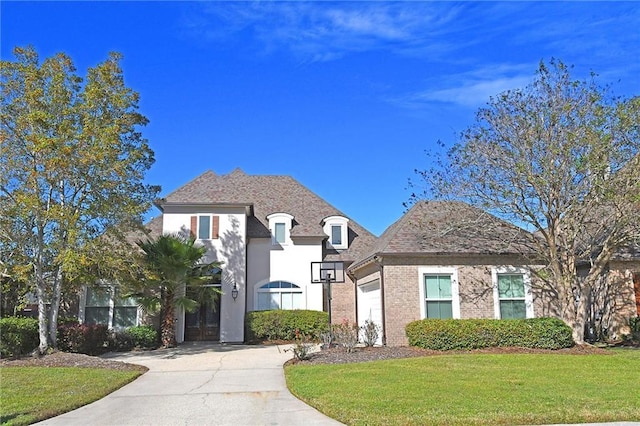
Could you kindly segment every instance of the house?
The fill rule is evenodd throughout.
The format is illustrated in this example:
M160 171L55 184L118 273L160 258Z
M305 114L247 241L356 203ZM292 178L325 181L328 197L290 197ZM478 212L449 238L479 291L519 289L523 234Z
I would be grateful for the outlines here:
M531 234L486 212L461 202L441 201L422 201L417 203L395 223L388 228L365 255L351 264L347 270L355 284L358 316L359 321L368 316L381 325L383 332L382 342L390 346L407 345L405 326L412 321L427 318L526 318L559 316L559 307L553 291L530 272L543 265L536 265L535 252L529 245L532 241ZM640 258L637 251L620 253L611 263L609 275L603 284L618 289L599 313L598 321L612 334L628 332L627 322L630 317L640 314Z
M357 303L359 316L370 314L383 328L384 343L391 346L406 345L405 326L412 321L425 318L528 318L550 314L542 298L534 292L531 284L533 279L529 271L530 257L522 254L530 251L523 230L483 211L460 202L436 201L422 201L417 203L403 216L386 230L365 256L350 265L348 271L354 279L357 289Z
M176 340L211 340L223 342L244 342L244 315L251 311L271 309L299 309L328 310L327 289L313 281L311 263L316 262L344 262L345 282L331 286L331 312L333 322L350 321L363 325L369 319L381 328L378 343L393 346L406 345L405 327L410 321L427 318L528 318L559 315L556 300L530 271L537 267L530 234L522 229L481 210L460 202L442 201L422 201L417 203L378 238L291 177L249 175L238 169L225 176L208 171L158 201L157 205L162 214L147 224L151 237L167 233L191 234L208 249L206 261L222 261L221 279L211 284L220 288L223 293L214 306L203 306L195 313L177 312ZM616 332L624 331L625 321L636 313L640 316L640 251L621 252L612 262L608 282L622 289L610 302L610 308L598 312L600 322ZM143 319L133 300L121 299L115 289L100 293L87 288L80 301L80 320L89 323L101 322L115 328L139 324Z
M147 224L152 236L164 233L191 233L197 238L196 242L208 248L206 261L222 261L220 280L213 284L223 291L215 306L205 306L195 313L177 312L176 341L205 339L226 342L244 342L244 314L249 311L271 309L301 309L326 310L326 297L322 284L311 283L311 263L324 261L343 262L346 266L362 255L376 238L356 222L289 176L248 175L238 169L226 175L218 175L209 170L156 203L162 214ZM88 288L81 301L80 320L87 322L100 322L116 328L139 323L142 318L133 301L120 298L114 291L98 294ZM336 318L355 320L355 301L353 297L353 284L347 276L344 284L334 284L332 310Z

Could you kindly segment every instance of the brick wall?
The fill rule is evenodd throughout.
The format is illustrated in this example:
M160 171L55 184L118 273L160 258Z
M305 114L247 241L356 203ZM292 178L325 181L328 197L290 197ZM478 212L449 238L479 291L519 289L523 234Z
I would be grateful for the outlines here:
M417 266L411 265L391 265L383 267L383 293L385 308L386 344L389 346L402 346L407 344L405 329L406 324L415 320L420 319L420 303Z
M340 283L332 284L332 323L340 323L345 319L352 323L356 321L356 294L354 282L349 278L345 276L345 283Z

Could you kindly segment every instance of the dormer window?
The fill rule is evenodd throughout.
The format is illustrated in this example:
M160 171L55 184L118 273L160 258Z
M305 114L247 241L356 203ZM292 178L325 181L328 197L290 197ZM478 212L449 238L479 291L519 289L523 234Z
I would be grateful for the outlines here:
M344 228L340 225L331 225L331 241L330 241L333 246L340 245L342 245L342 228Z
M284 244L286 240L285 225L285 223L275 223L274 234L274 238L275 242L280 244Z
M293 216L286 213L275 213L266 217L269 222L269 227L272 237L272 244L277 245L286 245L290 244L290 231L292 227Z
M328 247L339 250L343 250L348 248L348 218L341 216L331 216L323 219L323 231L329 236L328 241Z

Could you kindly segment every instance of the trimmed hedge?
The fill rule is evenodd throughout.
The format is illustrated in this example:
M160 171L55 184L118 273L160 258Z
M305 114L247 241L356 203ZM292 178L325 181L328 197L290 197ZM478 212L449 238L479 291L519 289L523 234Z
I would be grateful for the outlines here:
M31 352L39 346L39 337L38 320L34 318L22 317L6 317L0 319L0 355L2 358L9 357L17 357Z
M320 335L328 330L328 313L320 311L306 310L270 310L268 311L255 311L247 313L245 321L246 334L248 342L252 342L264 340L293 340L296 336L296 329L301 334L311 339L319 339Z
M142 325L140 326L133 326L121 331L110 331L109 340L109 349L122 352L126 351L130 351L134 349L155 349L160 345L159 336L159 332L154 327Z
M492 347L516 347L550 349L559 349L574 346L571 329L561 320L554 318L536 318L532 319L505 320L483 319L446 320L434 319L427 319L411 322L406 327L406 334L410 345L433 350L465 350Z

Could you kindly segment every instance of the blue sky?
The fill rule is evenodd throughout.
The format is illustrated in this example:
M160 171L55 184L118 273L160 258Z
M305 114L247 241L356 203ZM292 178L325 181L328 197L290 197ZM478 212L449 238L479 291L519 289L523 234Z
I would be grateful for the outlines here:
M148 174L148 182L161 185L165 195L208 169L223 175L238 167L247 173L290 175L377 235L401 216L412 189L406 189L414 169L427 169L431 162L424 150L435 149L437 140L452 145L457 134L474 122L476 110L500 92L529 84L540 61L555 57L574 67L574 77L584 78L594 70L603 84L612 84L614 92L622 96L640 95L640 2L248 2L19 2L3 0L0 4L1 57L10 60L12 47L32 44L44 58L62 50L72 57L80 73L104 60L110 50L122 52L126 84L141 94L141 110L151 121L142 131L156 154L156 163Z

